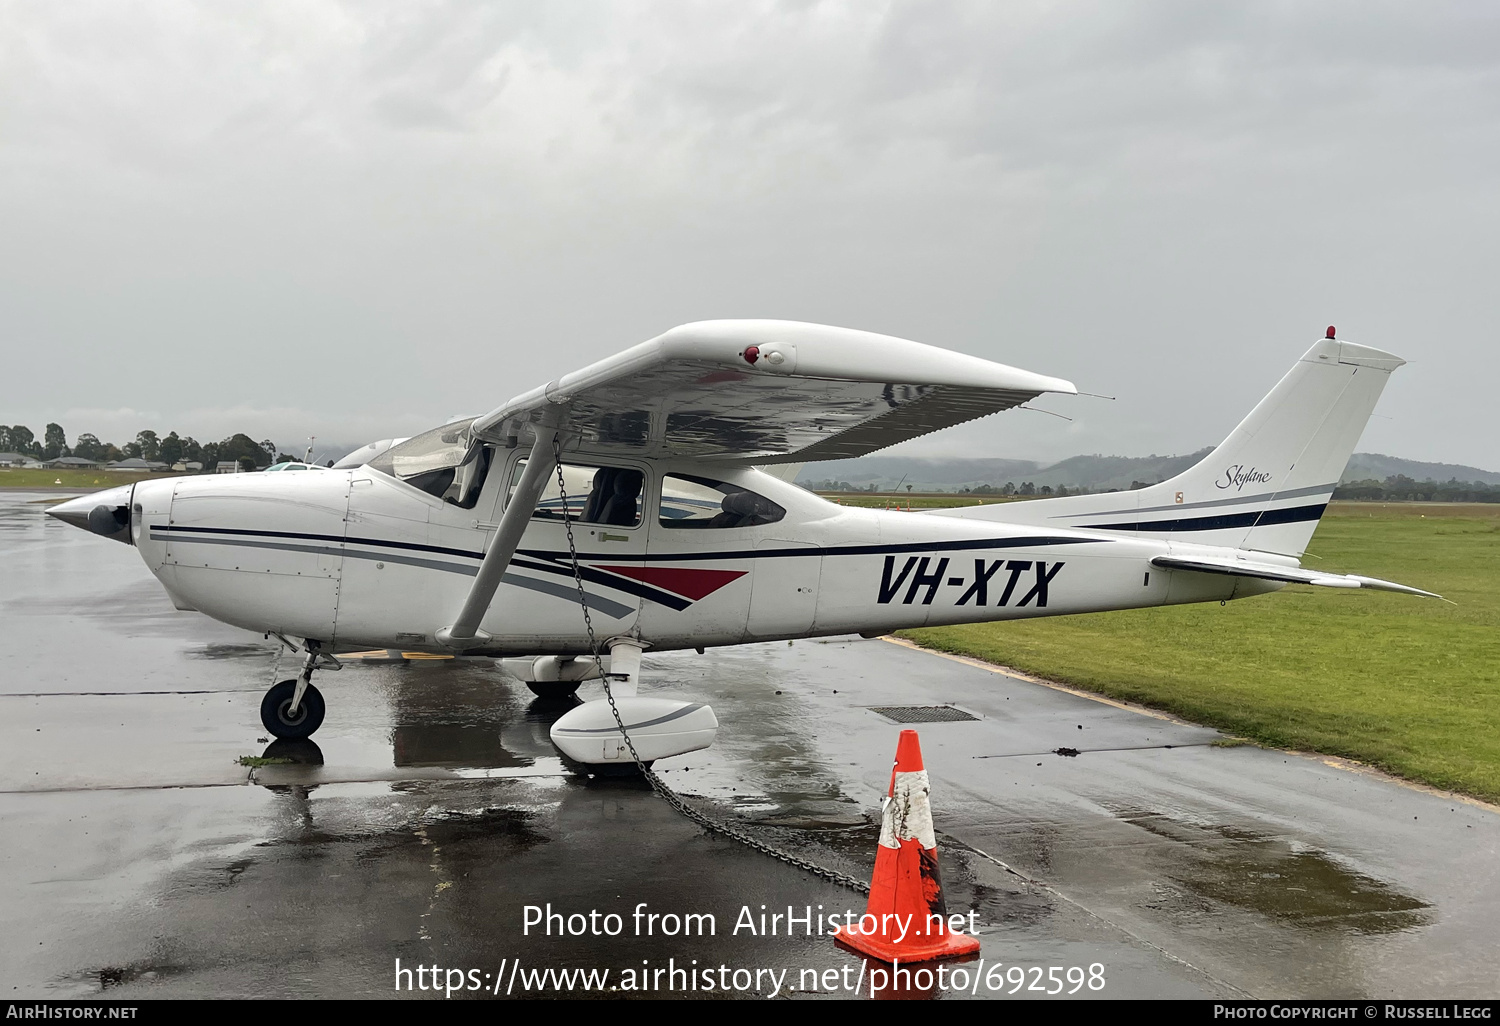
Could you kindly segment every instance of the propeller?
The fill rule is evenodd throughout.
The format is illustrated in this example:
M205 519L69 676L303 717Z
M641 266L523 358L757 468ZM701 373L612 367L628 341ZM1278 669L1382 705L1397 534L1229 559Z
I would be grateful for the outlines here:
M87 525L89 530L102 536L111 537L128 528L130 519L129 507L124 505L115 506L97 505L87 515Z

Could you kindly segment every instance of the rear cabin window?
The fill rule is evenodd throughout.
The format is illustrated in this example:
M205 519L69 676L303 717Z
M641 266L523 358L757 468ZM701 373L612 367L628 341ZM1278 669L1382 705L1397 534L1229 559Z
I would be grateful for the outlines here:
M641 524L641 507L645 478L641 471L631 468L603 467L562 464L567 513L572 520L582 523L627 527ZM532 519L563 521L564 499L554 470L538 501ZM527 461L523 459L516 464L506 502L519 483Z
M672 474L664 477L658 521L662 527L676 529L708 529L746 527L775 523L785 516L785 509L765 497L736 485L693 476Z

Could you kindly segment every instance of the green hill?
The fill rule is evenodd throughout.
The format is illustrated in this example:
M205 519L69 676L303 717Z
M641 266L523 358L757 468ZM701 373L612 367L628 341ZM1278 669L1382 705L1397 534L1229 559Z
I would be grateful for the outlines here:
M846 482L858 490L873 485L876 491L888 491L911 484L913 491L956 491L981 485L1002 486L1007 482L1082 488L1093 490L1128 489L1136 482L1151 484L1176 476L1211 452L1210 447L1185 455L1140 457L1080 455L1049 464L1026 460L929 458L873 455L855 459L805 464L796 479L799 484L814 485L829 481ZM1342 480L1382 480L1394 475L1404 475L1418 481L1432 480L1442 482L1454 479L1500 485L1500 473L1462 465L1421 462L1378 454L1356 453L1350 460Z

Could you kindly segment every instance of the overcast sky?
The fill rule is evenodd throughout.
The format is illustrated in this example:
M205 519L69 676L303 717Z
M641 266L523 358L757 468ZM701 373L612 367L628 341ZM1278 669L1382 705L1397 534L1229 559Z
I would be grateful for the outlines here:
M472 413L682 322L715 317L791 317L894 334L1063 377L1119 400L1049 397L1037 403L1073 421L1015 411L906 445L903 451L1051 460L1079 453L1182 453L1219 440L1330 323L1343 337L1405 356L1359 449L1500 469L1496 403L1500 249L1500 6L1489 3L974 2L450 3L0 2L0 423L60 424L122 443L144 427L216 439L235 429L290 444L311 433L352 445Z

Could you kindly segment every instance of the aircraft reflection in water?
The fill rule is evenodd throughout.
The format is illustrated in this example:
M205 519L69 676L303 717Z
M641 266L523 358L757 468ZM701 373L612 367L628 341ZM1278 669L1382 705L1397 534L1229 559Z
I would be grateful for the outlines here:
M336 648L378 648L501 657L540 694L567 695L604 668L643 762L696 750L711 744L719 724L708 705L636 693L642 653L850 633L873 636L904 628L1242 598L1296 583L1430 594L1391 582L1302 568L1299 560L1398 357L1328 336L1315 344L1218 448L1171 481L1138 490L910 514L840 507L783 480L805 461L849 458L1013 407L1048 392L1076 393L1066 381L896 338L781 320L692 323L512 399L485 416L451 423L405 441L367 445L330 470L145 481L55 506L50 515L135 547L177 605L281 640L307 653L299 676L272 686L261 706L263 723L277 738L307 739L323 721L325 703L310 679ZM582 703L550 725L551 743L578 763L615 767L633 761L607 702ZM406 759L487 742L457 727L399 737Z
M440 664L427 673L380 673L375 686L384 690L390 703L390 764L399 769L501 770L530 768L543 759L557 767L557 752L548 738L551 724L580 703L576 696L534 698L529 702L518 701L508 687L499 686L489 661L465 660ZM324 765L323 751L314 740L274 738L263 751L262 758L296 766Z

